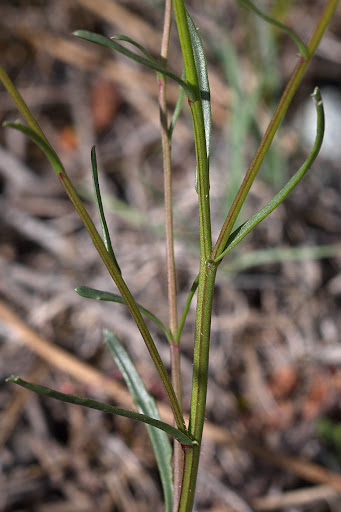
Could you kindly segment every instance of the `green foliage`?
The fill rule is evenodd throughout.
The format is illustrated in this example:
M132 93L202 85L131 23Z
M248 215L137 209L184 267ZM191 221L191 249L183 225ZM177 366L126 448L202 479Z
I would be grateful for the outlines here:
M12 376L7 379L8 382L12 382L43 396L46 396L61 401L82 406L100 411L111 414L115 414L121 416L136 420L152 426L165 432L176 439L182 444L188 446L192 446L196 443L191 438L171 425L149 416L109 405L94 400L73 395L59 392L40 385L30 383L16 376Z
M213 293L218 266L226 254L279 205L300 181L313 163L321 147L324 129L323 105L317 88L313 94L317 111L317 132L315 144L305 163L274 198L234 232L234 225L276 133L322 36L338 4L338 0L329 0L307 45L303 43L290 29L257 8L248 0L237 0L264 20L284 30L296 42L301 55L298 62L241 185L226 216L216 243L212 245L209 189L209 162L211 142L211 99L204 48L196 27L186 10L183 0L172 0L184 64L183 76L179 77L155 59L137 42L125 36L116 36L112 39L83 30L75 31L77 37L119 52L138 63L156 72L164 85L167 76L177 82L181 89L171 123L165 127L169 148L175 123L181 109L185 92L191 110L196 157L196 188L198 195L200 255L199 273L189 293L179 325L168 329L153 313L136 303L123 277L114 252L105 216L99 184L95 148L91 152L92 171L96 201L103 235L102 239L71 182L60 160L5 71L0 65L0 79L18 107L28 126L18 123L5 123L9 127L25 133L45 154L84 224L120 295L83 286L76 288L78 294L87 298L123 304L129 309L150 354L173 411L176 427L161 421L155 403L147 392L134 365L114 334L109 331L104 332L105 341L123 375L140 412L133 412L89 399L61 393L12 376L8 380L44 396L141 421L147 426L159 468L164 491L167 512L177 508L179 512L190 512L193 508L205 413ZM176 357L172 358L172 382L142 315L153 321L162 331L169 342L171 351L179 345L182 331L191 302L198 289L194 342L193 373L190 421L187 428L182 414L180 365ZM174 473L181 488L179 497L176 488L172 490L171 452L167 434L180 442L186 456L176 458ZM243 135L250 123L250 110L256 112L255 105L258 97L258 89L244 109L239 127ZM143 56L130 51L118 41L133 45ZM164 174L171 173L171 167L165 156ZM169 209L166 221L172 222L172 213ZM176 307L176 297L170 297L169 302ZM165 242L171 246L173 242L170 236ZM171 189L165 189L165 195L171 194ZM168 282L172 278L168 268ZM161 112L165 105L160 103ZM166 57L162 54L163 64Z
M125 300L119 295L108 292L102 291L85 286L80 286L74 290L81 296L85 298L96 300L113 302L126 305ZM153 321L164 333L166 337L169 341L172 341L171 335L169 331L161 321L151 312L138 303L137 306L141 313L145 315Z
M159 64L148 53L140 44L125 36L113 36L117 39L128 41L142 51L146 57L141 57L132 52L121 45L114 40L101 35L84 30L78 30L73 33L74 35L80 38L117 51L137 62L174 80L184 89L188 97L193 100L195 97L192 88L179 77Z
M259 9L252 3L248 0L237 0L240 5L254 12L259 17L284 31L296 44L300 54L305 58L308 58L308 53L306 47L299 37L288 27L282 23L265 13Z
M91 151L92 174L97 208L98 210L104 241L105 246L107 251L112 259L113 263L118 269L121 274L121 271L113 250L109 232L104 212L101 194L98 180L97 161L95 147L93 147Z
M129 356L120 343L116 335L112 331L104 330L104 337L106 344L122 374L129 390L139 411L147 416L161 421L159 413L154 400L147 391L142 380ZM165 500L166 512L171 512L172 508L172 501L173 483L171 463L172 455L172 448L165 432L146 424L147 429L153 448L158 466L164 493Z
M303 165L301 167L289 181L260 211L255 214L232 233L228 239L226 247L219 257L214 260L214 264L223 259L223 257L235 247L242 239L274 210L289 194L297 185L308 171L317 157L323 142L324 130L325 123L324 120L324 113L322 100L319 89L316 87L312 95L315 102L317 113L317 123L316 138L314 146Z
M336 452L337 457L340 458L341 456L341 423L339 422L332 421L326 418L320 418L316 423L316 432L319 437L325 442L329 444Z

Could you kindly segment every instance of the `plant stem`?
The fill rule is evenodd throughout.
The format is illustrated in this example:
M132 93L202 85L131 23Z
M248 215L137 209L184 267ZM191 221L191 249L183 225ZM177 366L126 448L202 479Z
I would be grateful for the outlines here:
M128 307L133 318L138 327L156 368L159 374L170 402L176 424L179 430L186 431L181 409L171 382L167 372L148 329L144 321L136 303L119 270L114 263L85 208L72 184L66 174L60 173L59 177L72 203L83 222L98 252L102 259Z
M198 183L199 216L200 228L200 253L201 267L205 266L205 262L210 256L212 248L210 212L209 189L209 166L207 154L203 113L197 74L188 25L185 6L183 0L173 0L174 9L179 36L182 52L187 83L188 83L193 91L195 96L195 100L189 100L193 123Z
M198 446L194 446L189 450L184 446L185 455L182 486L179 507L179 512L190 512L193 507L200 454L203 429L205 417L208 375L210 332L213 296L216 274L218 266L214 264L206 263L204 270L204 277L199 280L195 336L193 370L193 378L189 430L190 435L198 442Z
M194 355L193 380L189 432L198 443L195 447L185 448L183 479L178 512L191 512L193 508L204 420L207 388L210 332L213 295L217 266L209 263L206 255L209 247L211 233L210 229L209 208L205 202L208 182L208 167L206 158L206 174L205 169L204 132L200 118L201 101L196 101L191 105L194 127L194 132L196 145L198 172L201 250ZM215 259L223 250L237 216L266 153L308 65L337 5L338 0L329 0L319 20L312 36L307 46L308 59L300 58L282 98L238 193L225 222L211 258ZM194 67L189 37L186 31L185 9L182 0L174 0L174 6L185 67L186 77L195 92L197 85L193 71Z
M178 511L184 512L192 510L197 476L206 402L208 371L208 362L212 303L215 279L217 266L206 263L210 256L212 248L210 210L209 197L209 164L207 154L203 113L197 74L185 8L183 0L174 0L174 8L184 62L185 72L187 81L194 91L196 96L195 101L189 101L192 115L196 155L200 234L200 265L195 334L192 392L189 430L199 444L189 450L185 449L183 477Z
M284 91L267 129L234 200L220 233L212 254L212 259L216 259L223 251L229 236L252 184L267 153L274 137L293 98L300 84L304 74L313 56L327 26L337 6L339 0L329 0L322 14L306 47L308 58L300 56L292 75Z
M45 152L53 166L55 172L68 195L76 211L80 217L108 271L120 292L140 332L149 352L160 377L167 395L174 415L174 419L178 429L184 432L187 432L180 405L166 369L139 309L131 293L122 276L119 268L107 250L103 241L95 227L78 194L68 177L66 172L62 164L49 143L41 129L34 119L29 109L4 69L0 65L0 79L9 93L12 97L33 133L27 133L41 149ZM26 133L29 129L22 126L21 129Z
M29 127L33 130L48 144L49 144L44 134L39 125L35 119L32 115L26 103L22 97L17 90L12 81L7 74L2 66L0 64L0 80L3 84L7 91L10 95L17 106L18 109L27 123Z
M166 81L166 76L159 74L159 102L161 129L161 136L164 172L164 201L165 223L166 252L169 313L169 323L170 331L174 340L176 336L178 323L177 316L176 276L174 252L173 206L172 193L172 177L171 154L171 141L169 136L167 106ZM165 9L164 24L161 47L161 53L162 65L166 68L168 57L169 39L171 23L172 0L166 0ZM177 392L178 397L182 396L179 388ZM176 377L175 382L179 379Z
M173 340L169 343L170 351L171 375L172 384L179 402L180 408L182 408L182 391L181 376L179 343L175 341L178 328L177 307L176 278L176 272L174 250L173 204L172 195L172 175L171 152L171 138L168 123L167 92L166 88L167 82L166 75L158 74L159 82L159 101L161 132L161 138L163 159L164 177L164 201L165 223L166 253L168 293L169 321L169 329ZM183 454L181 446L178 442L174 441L173 464L173 511L176 512L178 506L182 476L183 458ZM161 45L161 66L167 67L169 48L169 43L172 15L172 0L165 0L164 22Z

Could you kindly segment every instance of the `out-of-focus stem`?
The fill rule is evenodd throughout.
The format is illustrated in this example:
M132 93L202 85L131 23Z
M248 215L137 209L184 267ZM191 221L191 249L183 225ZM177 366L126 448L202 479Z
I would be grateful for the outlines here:
M170 344L171 366L171 376L174 389L181 407L182 398L179 345L175 342L178 327L177 310L176 277L176 273L174 251L174 241L172 187L171 144L168 125L166 83L166 75L159 75L159 103L161 127L161 137L163 158L164 176L164 201L165 223L166 251L168 294L169 320L169 327L173 340ZM183 455L180 443L174 442L173 467L174 486L173 497L173 511L177 511L180 492L180 487L182 476ZM164 67L167 67L170 33L172 14L172 0L165 0L165 5L164 22L161 46L161 62Z
M173 209L172 202L172 179L171 156L171 142L169 137L167 107L166 82L166 77L162 74L159 78L159 100L161 127L161 134L164 170L164 197L166 248L168 287L169 317L170 330L174 339L177 331L177 311L176 288L176 277L174 251ZM162 65L166 67L168 58L169 37L171 24L172 0L166 0L164 22L164 28L162 37L161 52Z

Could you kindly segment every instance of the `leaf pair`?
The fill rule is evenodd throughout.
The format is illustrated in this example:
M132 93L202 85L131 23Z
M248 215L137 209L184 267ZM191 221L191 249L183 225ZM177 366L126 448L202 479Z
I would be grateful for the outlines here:
M86 407L108 413L125 417L145 423L153 448L159 470L165 498L166 512L172 512L172 471L170 462L172 455L172 450L167 435L171 436L185 446L192 446L196 443L189 436L173 426L161 421L155 402L146 389L133 363L119 341L116 335L108 330L104 330L104 336L107 346L122 374L139 412L131 411L113 406L87 398L62 393L49 388L28 382L16 376L9 377L7 381L12 382L41 395L56 399L65 402Z

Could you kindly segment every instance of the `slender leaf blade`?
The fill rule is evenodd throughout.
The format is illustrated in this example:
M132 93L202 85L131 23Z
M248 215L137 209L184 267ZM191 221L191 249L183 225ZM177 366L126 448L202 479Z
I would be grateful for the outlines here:
M98 177L97 160L95 146L93 146L91 150L92 175L95 194L96 203L103 235L104 242L105 246L113 261L116 266L121 274L121 270L120 268L113 250L109 232L105 216L104 211L100 189Z
M127 36L119 34L117 34L109 38L112 40L117 41L123 41L131 44L141 51L141 52L147 59L156 64L158 64L157 62L145 48L140 44L134 40Z
M129 356L120 343L116 335L109 330L105 330L104 335L105 341L114 359L122 374L137 407L140 412L156 419L160 420L159 413L154 400L146 389L141 378ZM158 467L163 488L167 512L171 512L172 508L172 504L173 482L171 465L172 449L167 436L165 433L150 426L146 425L147 430L152 444Z
M191 100L195 100L195 94L191 87L187 84L178 76L154 61L144 57L137 55L115 41L108 38L102 35L84 30L77 30L73 34L80 38L111 49L118 51L131 59L155 71L165 75L179 83L184 89L187 95Z
M175 343L179 344L184 325L187 317L192 300L197 289L199 284L199 274L198 274L195 279L189 292L183 312L181 320L179 324L178 329L176 336Z
M80 286L75 289L76 293L85 298L96 300L108 301L117 303L127 305L122 296L116 294L95 289L90 287L84 286ZM172 341L171 335L169 331L163 323L151 312L138 303L137 306L141 313L144 314L154 322L164 333L168 340L168 341Z
M236 0L240 5L254 12L255 14L269 23L279 28L285 32L295 43L298 48L299 52L304 58L308 58L308 54L306 46L302 41L290 28L256 7L251 1L247 0Z
M177 100L175 107L169 127L168 133L169 139L171 141L172 137L175 125L178 119L182 109L184 96L184 89L180 86L179 89ZM185 80L185 71L183 70L181 77L181 79Z
M192 44L193 52L198 79L201 97L205 130L206 149L208 161L210 156L211 134L212 128L211 105L210 89L208 77L206 57L205 56L203 44L196 27L188 12L186 11L189 30Z
M315 142L313 147L305 162L282 189L260 210L239 227L230 235L225 248L221 255L213 261L216 263L219 262L230 251L256 226L270 214L289 194L301 180L311 167L318 155L323 142L325 123L323 103L319 89L316 87L312 95L315 102L317 117L317 126Z
M191 446L195 444L190 437L173 426L143 414L102 403L91 399L81 397L74 395L62 393L43 386L28 382L16 376L11 376L5 380L14 383L39 394L45 396L69 403L86 407L111 414L115 414L142 422L157 428L165 432L179 441L181 444Z

